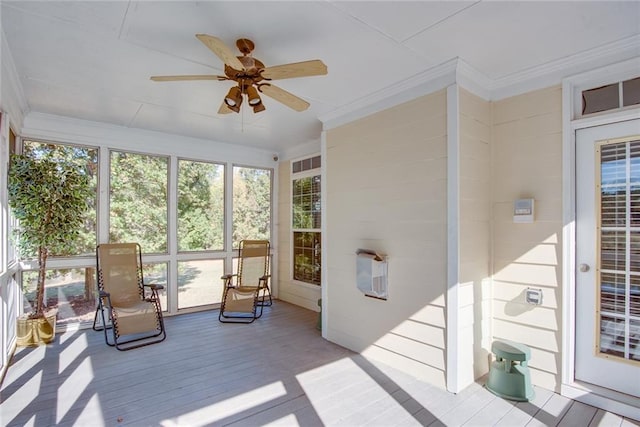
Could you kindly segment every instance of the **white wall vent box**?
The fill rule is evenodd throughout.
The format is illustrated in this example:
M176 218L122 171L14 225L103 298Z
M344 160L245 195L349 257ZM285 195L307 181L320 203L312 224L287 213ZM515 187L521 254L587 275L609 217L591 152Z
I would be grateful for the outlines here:
M534 199L519 199L514 202L514 212L513 221L516 223L534 223Z
M357 287L365 296L385 300L388 298L387 262L386 256L370 250L359 249L356 253L357 256L356 269L357 278L356 276Z

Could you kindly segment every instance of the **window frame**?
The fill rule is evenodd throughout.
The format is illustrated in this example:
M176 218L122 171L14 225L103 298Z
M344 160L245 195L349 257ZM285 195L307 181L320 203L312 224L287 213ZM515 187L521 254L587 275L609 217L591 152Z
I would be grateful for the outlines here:
M227 193L228 191L227 181L228 177L227 170L231 164L225 162L209 160L203 160L176 156L176 171L175 208L171 208L174 212L176 222L175 237L176 253L179 255L208 254L222 254L226 252L226 243L229 238L226 225L229 221L227 205L228 201ZM179 223L180 219L178 209L179 197L180 161L204 163L222 166L223 194L223 231L223 239L222 248L216 249L181 250L180 246ZM169 199L172 193L169 190ZM218 258L210 258L213 259L220 259Z
M570 100L565 107L571 120L580 120L585 121L600 117L609 118L614 114L619 114L623 115L638 108L639 104L626 106L622 106L622 82L639 77L638 70L638 59L632 59L607 68L611 71L607 73L596 70L567 78L563 79L563 95L564 99ZM620 106L619 108L596 112L583 115L582 112L583 105L582 96L582 92L611 84L619 84L619 98Z
M178 263L185 261L220 260L224 262L225 273L231 273L231 267L238 250L231 249L232 191L233 166L269 171L270 180L269 203L269 234L272 239L277 239L277 224L273 223L277 215L278 194L275 187L278 181L277 170L271 165L272 158L260 155L247 155L233 151L202 149L197 147L185 156L184 149L175 148L175 137L171 135L171 144L166 146L158 143L158 137L132 136L109 133L105 136L80 133L70 133L56 134L56 138L44 136L41 132L27 132L23 135L16 135L18 152L21 152L21 139L27 139L37 142L96 149L98 156L96 215L97 244L104 243L109 240L110 219L111 159L114 152L140 155L165 159L167 168L166 188L167 194L166 207L167 253L143 253L143 264L165 264L168 285L166 289L167 304L163 304L163 311L169 316L218 308L216 304L209 304L188 308L178 308L177 281ZM211 250L182 252L178 251L177 232L178 160L183 160L220 165L224 167L224 249L215 251ZM47 263L47 270L85 268L95 266L95 254L84 256L74 256L50 258ZM37 269L37 260L16 260L8 270L0 274L3 278L8 274L15 274L19 281L22 272ZM66 326L67 330L87 328L87 324L78 324L73 326ZM2 120L8 120L8 116L2 111ZM16 300L16 309L21 308L21 304ZM276 254L272 245L272 259Z
M288 195L290 208L290 231L289 235L290 241L290 252L289 257L290 263L289 280L297 285L307 287L311 289L319 289L322 285L322 277L323 271L322 267L324 260L324 249L322 243L322 237L323 207L322 200L324 199L322 165L323 161L320 154L315 154L291 160L290 177L290 190ZM294 207L293 196L294 181L306 178L312 178L316 176L320 176L320 217L321 219L320 228L309 228L305 229L299 228L294 228L294 215L293 211ZM300 280L295 278L295 239L294 235L298 232L304 232L317 233L321 244L320 251L321 262L320 263L320 283L317 284ZM293 172L293 163L300 161L314 158L320 156L320 165L314 168L305 170L298 172Z

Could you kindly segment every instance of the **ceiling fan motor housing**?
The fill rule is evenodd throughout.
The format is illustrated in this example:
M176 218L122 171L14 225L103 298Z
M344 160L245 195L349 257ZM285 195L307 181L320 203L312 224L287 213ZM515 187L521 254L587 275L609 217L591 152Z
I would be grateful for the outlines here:
M248 55L254 50L255 46L255 44L250 40L245 38L241 38L236 41L236 45L240 52L244 55Z

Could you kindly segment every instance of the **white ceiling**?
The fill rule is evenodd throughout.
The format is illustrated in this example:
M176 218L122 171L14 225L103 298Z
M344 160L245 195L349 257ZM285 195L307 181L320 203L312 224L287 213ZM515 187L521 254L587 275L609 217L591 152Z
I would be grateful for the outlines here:
M281 2L259 1L108 1L1 1L1 25L30 111L46 113L280 151L319 138L322 125L318 119L384 89L389 88L454 58L460 58L491 81L517 78L541 67L557 68L574 56L626 40L637 42L640 31L640 2L598 1L581 2L445 1L295 1ZM195 33L216 35L235 51L235 40L242 37L252 39L256 45L253 55L269 66L320 58L328 67L328 75L277 81L277 85L310 102L311 106L306 112L296 112L265 96L266 111L256 114L244 107L239 114L217 115L218 107L232 83L212 81L151 82L150 75L223 74L222 62L195 37Z

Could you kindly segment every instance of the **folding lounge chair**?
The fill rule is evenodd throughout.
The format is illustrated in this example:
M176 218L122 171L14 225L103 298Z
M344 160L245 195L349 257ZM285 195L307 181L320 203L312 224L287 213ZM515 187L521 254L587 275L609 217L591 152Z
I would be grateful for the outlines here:
M237 274L230 274L222 276L224 283L222 300L219 315L219 321L227 323L251 323L262 316L264 306L272 306L272 299L269 287L269 259L270 245L268 240L242 240L239 246L239 257L237 267Z
M123 351L163 341L166 337L158 290L165 288L161 285L144 284L142 268L142 258L140 245L136 243L113 243L98 245L96 250L97 266L98 305L93 324L93 329L97 331L104 330L106 344ZM100 317L102 325L97 325ZM108 330L112 330L112 334L108 334Z

